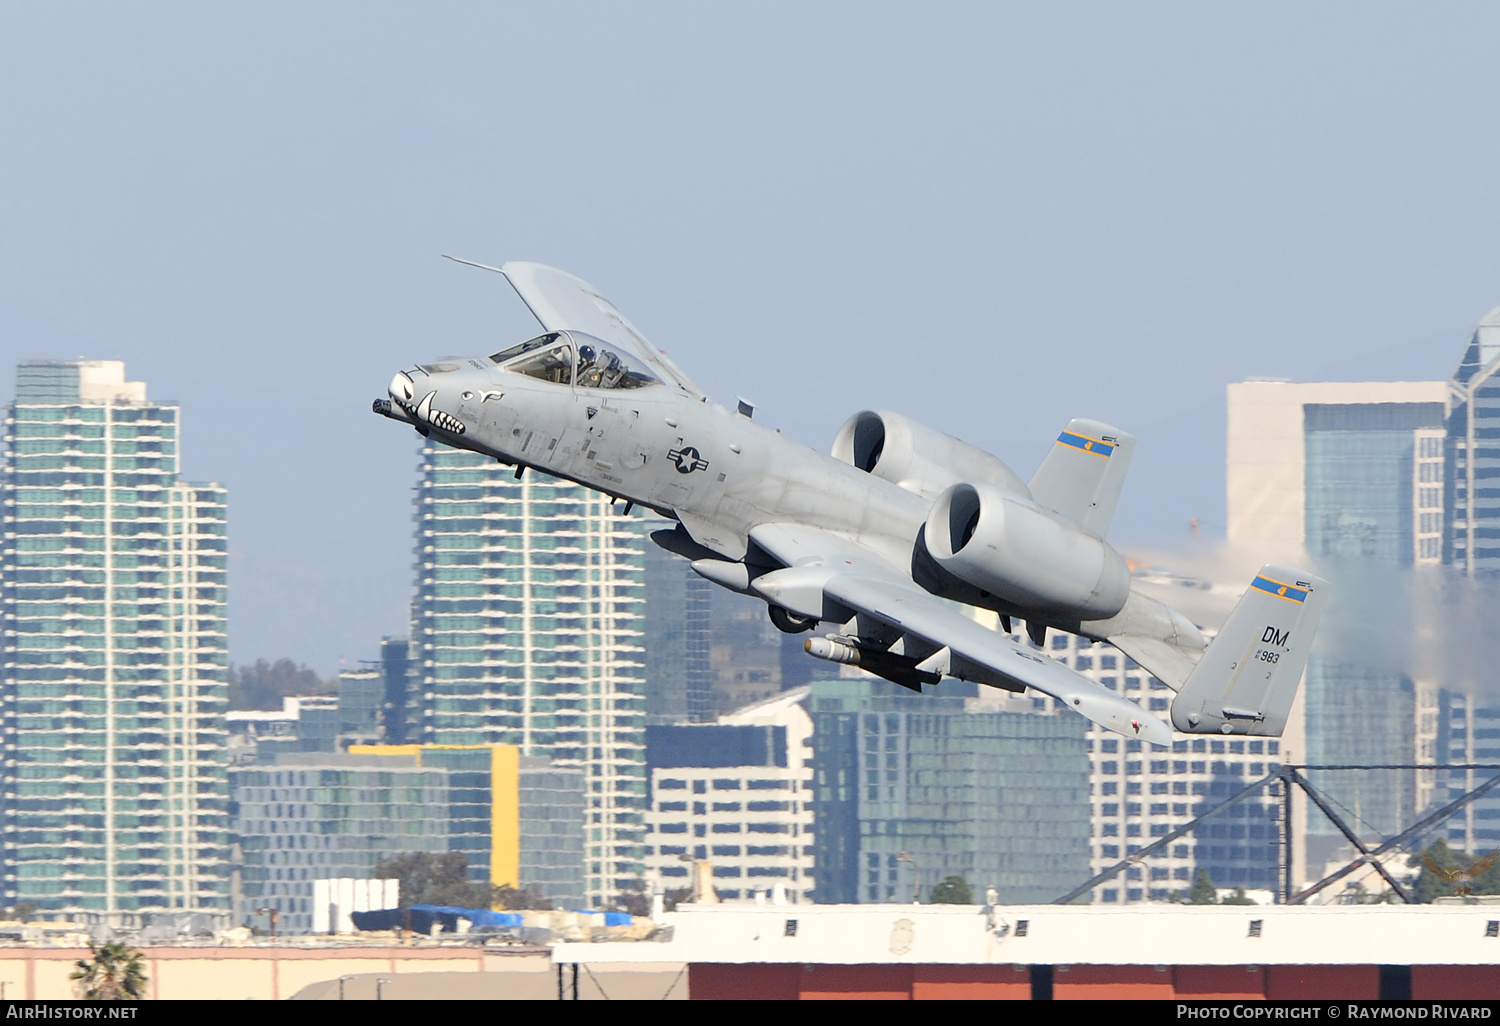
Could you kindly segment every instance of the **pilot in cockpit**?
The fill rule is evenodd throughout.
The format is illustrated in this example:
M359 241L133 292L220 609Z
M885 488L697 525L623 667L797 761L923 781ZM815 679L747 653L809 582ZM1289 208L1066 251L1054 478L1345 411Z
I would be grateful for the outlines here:
M593 345L581 344L578 350L578 361L575 381L579 386L597 388L615 388L622 373L620 360L616 355L606 350L597 350Z

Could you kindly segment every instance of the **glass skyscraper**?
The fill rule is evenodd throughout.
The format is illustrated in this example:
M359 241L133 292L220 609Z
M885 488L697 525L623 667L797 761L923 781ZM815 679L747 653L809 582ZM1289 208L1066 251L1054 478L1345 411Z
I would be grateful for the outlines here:
M242 851L238 922L253 922L258 909L276 909L279 933L306 933L312 931L314 880L330 878L370 878L380 859L417 851L437 853L465 846L464 824L454 822L452 776L446 768L425 766L413 755L280 754L273 765L238 767L230 773L235 806L234 830Z
M1500 306L1491 311L1476 327L1449 385L1446 444L1449 470L1446 482L1447 533L1444 560L1471 576L1500 571L1500 378Z
M1324 574L1354 590L1369 566L1410 567L1417 563L1422 486L1434 491L1442 477L1441 436L1444 411L1441 402L1309 404L1303 406L1306 455L1305 546ZM1307 674L1308 761L1313 764L1368 765L1412 763L1415 751L1416 689L1411 677L1336 646L1310 658ZM1415 776L1411 770L1373 770L1314 773L1311 779L1339 803L1350 826L1367 837L1390 837L1400 832L1417 818Z
M1292 382L1259 380L1228 386L1228 533L1230 545L1247 560L1307 561L1332 581L1335 590L1281 745L1281 761L1297 765L1366 766L1434 762L1437 682L1413 671L1409 653L1418 631L1410 610L1390 610L1407 590L1403 581L1413 568L1436 567L1442 559L1443 416L1448 388L1443 382ZM1369 839L1388 837L1407 827L1432 798L1435 774L1429 771L1353 769L1309 772L1310 779L1350 827ZM1293 869L1298 881L1316 881L1348 845L1322 813L1294 792ZM1387 615L1404 628L1372 627Z
M17 396L7 411L0 479L5 524L0 545L0 630L3 634L3 704L0 709L6 752L3 783L3 900L65 913L132 913L156 908L229 912L226 732L223 717L227 702L226 494L220 485L180 482L180 407L147 401L144 383L126 381L121 362L26 361L18 367Z
M411 659L420 708L419 741L429 744L509 744L561 766L581 768L586 792L586 898L594 905L611 904L622 891L635 888L643 872L645 801L644 544L642 521L616 513L608 497L533 473L518 482L509 470L481 456L428 442L422 449L417 501L417 586L413 609Z
M964 877L978 901L993 886L1004 903L1048 902L1090 877L1090 764L1085 745L1087 722L1079 716L992 710L1008 701L1001 692L977 697L976 686L946 681L934 694L914 695L882 680L843 680L812 683L810 700L813 723L815 894L818 903L905 902L917 891L925 902L932 887L950 874Z
M1494 580L1500 572L1500 309L1491 310L1476 327L1449 385L1446 449L1447 455L1445 560L1468 578ZM1454 680L1441 693L1436 743L1445 762L1455 764L1500 763L1500 703L1485 695L1493 693L1489 680ZM1479 855L1500 845L1500 796L1491 793L1464 808L1448 822L1448 842L1457 849ZM1453 771L1444 782L1444 796L1451 800L1485 781L1485 770Z
M644 554L645 607L644 660L647 685L646 704L648 720L652 725L710 721L713 715L713 680L711 658L711 583L693 571L688 561L653 544L646 544ZM673 526L666 521L647 526L662 528Z

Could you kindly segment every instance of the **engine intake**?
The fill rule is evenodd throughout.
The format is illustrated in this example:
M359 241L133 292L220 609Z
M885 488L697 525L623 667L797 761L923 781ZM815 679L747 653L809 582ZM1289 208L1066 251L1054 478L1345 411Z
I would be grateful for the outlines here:
M923 530L926 547L937 563L956 577L1022 609L1043 612L1053 616L1089 620L1111 618L1122 609L1131 591L1127 563L1110 545L1077 524L987 484L960 482L945 489L936 499Z
M868 410L857 413L846 421L836 436L830 453L837 459L932 500L947 487L961 481L978 481L1029 496L1026 485L998 458L974 446L895 413Z

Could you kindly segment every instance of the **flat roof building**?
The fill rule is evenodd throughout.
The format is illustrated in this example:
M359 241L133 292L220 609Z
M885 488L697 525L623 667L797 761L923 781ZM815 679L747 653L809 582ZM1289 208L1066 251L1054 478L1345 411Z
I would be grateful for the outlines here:
M647 817L647 870L664 889L691 889L691 863L711 861L713 886L723 900L764 899L775 891L793 903L810 900L813 883L813 795L810 739L813 727L805 707L809 690L804 688L772 697L722 717L713 725L647 726L647 755L651 786L651 802Z
M946 680L932 694L916 695L883 680L816 681L812 686L816 900L820 903L901 901L915 895L926 901L933 887L950 875L962 877L976 895L995 888L1001 901L1051 900L1089 878L1090 808L1086 721L1075 715L1033 714L1029 699L1012 699L1006 691Z

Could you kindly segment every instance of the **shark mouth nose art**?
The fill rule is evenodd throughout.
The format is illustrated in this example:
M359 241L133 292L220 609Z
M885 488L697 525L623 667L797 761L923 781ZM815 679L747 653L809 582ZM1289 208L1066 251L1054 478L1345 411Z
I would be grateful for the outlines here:
M457 417L440 409L433 408L437 390L428 391L417 403L415 384L407 372L396 372L388 387L389 400L376 400L372 406L376 413L417 425L429 424L451 435L464 435L467 426ZM464 392L465 399L472 398L472 393Z
M439 409L433 408L433 401L436 394L435 390L428 393L416 408L415 413L417 417L448 433L456 435L463 435L466 429L464 423L457 418Z

